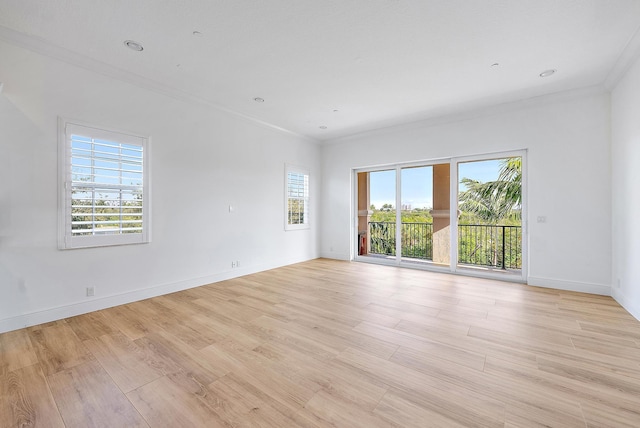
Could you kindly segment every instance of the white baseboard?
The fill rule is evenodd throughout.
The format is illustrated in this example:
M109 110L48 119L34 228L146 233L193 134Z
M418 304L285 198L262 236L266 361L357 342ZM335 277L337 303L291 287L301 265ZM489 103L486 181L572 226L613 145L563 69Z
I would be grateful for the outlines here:
M244 267L207 276L166 284L160 284L156 286L124 293L93 299L89 301L42 310L3 319L0 319L0 333L6 332L66 318L162 295L222 281L288 265L311 260L312 258L289 260L282 263L275 263ZM528 277L528 284L533 286L611 296L612 288L606 285L535 277ZM619 293L615 293L614 299L636 318L640 320L640 307L635 305ZM350 255L332 252L323 252L319 257L340 260L350 260Z
M611 295L611 287L608 285L562 280L528 276L527 281L528 285L570 291L609 296Z
M89 301L71 304L42 310L3 319L0 319L0 333L6 332L66 318L154 297L205 285L280 267L313 259L297 259L287 261L283 263L275 263L244 267L214 274L209 276L194 278L182 281L154 286L129 292L93 299Z
M351 260L350 255L345 253L332 252L330 251L328 252L324 251L326 252L321 252L320 257L322 258L333 259L338 260L349 261Z
M638 303L634 303L631 299L627 298L620 292L614 289L612 293L612 297L626 310L635 318L640 321L640 306Z

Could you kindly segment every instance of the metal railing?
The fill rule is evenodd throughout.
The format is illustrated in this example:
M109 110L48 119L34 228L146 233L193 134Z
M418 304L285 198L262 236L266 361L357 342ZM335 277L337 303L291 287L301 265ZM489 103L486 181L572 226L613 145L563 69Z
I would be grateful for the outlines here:
M486 225L458 225L458 263L494 267L505 269L522 269L522 226Z
M522 269L522 230L520 226L482 225L458 225L458 264L476 265L506 269ZM433 260L433 223L401 223L402 256L416 259ZM370 254L396 256L396 222L370 222L368 234Z
M433 256L433 225L430 223L416 223L402 223L401 233L402 251L402 256L419 259L432 260ZM370 246L369 253L383 255L396 255L396 222L369 222L369 232Z

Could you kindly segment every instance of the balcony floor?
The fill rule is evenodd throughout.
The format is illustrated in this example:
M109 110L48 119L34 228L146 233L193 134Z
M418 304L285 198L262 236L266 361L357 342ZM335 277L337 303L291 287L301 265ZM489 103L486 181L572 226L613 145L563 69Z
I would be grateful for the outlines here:
M459 273L478 274L487 273L493 275L503 275L511 281L522 276L522 269L503 269L499 267L477 265L465 264L458 264L457 268ZM401 265L419 268L427 268L431 267L448 269L450 265L435 263L430 260L406 257L402 257ZM393 265L397 260L396 256L379 254L358 255L360 260L365 261L369 259L372 261Z

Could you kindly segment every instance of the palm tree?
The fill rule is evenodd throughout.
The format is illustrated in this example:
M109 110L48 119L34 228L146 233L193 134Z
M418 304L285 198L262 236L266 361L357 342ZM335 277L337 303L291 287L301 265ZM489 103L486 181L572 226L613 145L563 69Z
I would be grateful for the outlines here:
M521 157L502 159L500 173L497 181L493 182L498 192L504 195L505 201L508 203L512 203L512 209L521 205L522 199L522 159Z
M461 182L466 188L459 196L461 210L474 215L484 223L492 225L496 225L513 213L513 209L521 207L522 200L522 158L517 158L502 159L499 175L497 180L485 183L467 178L462 178ZM492 265L497 266L499 257L497 243L499 236L497 228L491 228L491 236L488 242L488 253L485 257L490 260ZM484 246L482 240L478 241L474 239L462 239L459 244L461 249L470 245L474 247L469 253L473 259L479 251L483 251ZM502 258L506 256L502 249ZM504 234L504 227L501 233Z
M459 196L461 210L473 214L483 221L492 224L496 224L510 215L514 209L520 207L522 200L522 158L517 158L502 159L498 180L483 183L479 181L467 178L462 178L461 182L466 188Z

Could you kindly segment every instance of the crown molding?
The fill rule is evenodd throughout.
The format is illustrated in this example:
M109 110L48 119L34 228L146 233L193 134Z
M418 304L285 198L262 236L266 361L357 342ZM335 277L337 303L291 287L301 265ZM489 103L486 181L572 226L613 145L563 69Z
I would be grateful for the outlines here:
M304 140L310 143L318 143L319 141L306 135L300 134L254 117L227 108L203 98L177 89L108 64L85 56L53 44L43 39L22 33L0 25L0 40L13 45L68 64L130 84L177 100L210 108L233 116L256 125Z
M612 69L609 73L604 82L604 86L610 91L613 89L640 56L640 26L625 47L616 61Z

